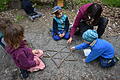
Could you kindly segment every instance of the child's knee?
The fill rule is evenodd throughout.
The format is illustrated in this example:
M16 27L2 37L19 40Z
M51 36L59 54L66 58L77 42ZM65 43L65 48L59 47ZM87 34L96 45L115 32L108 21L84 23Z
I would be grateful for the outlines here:
M61 39L59 36L53 36L53 38L56 42L57 41Z
M70 34L68 33L63 37L67 40L70 38Z

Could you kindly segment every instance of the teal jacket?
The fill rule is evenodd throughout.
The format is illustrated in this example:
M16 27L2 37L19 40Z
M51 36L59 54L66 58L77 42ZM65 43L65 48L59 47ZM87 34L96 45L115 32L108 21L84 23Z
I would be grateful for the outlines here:
M53 31L54 33L59 34L59 30L60 31L68 32L69 26L69 21L67 16L66 15L62 15L62 17L61 18L57 18L56 15L53 19Z

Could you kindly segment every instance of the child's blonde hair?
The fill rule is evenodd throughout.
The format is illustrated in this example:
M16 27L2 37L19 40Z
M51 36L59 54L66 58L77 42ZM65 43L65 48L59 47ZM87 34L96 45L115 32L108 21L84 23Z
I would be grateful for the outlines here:
M4 35L4 39L8 46L9 45L11 47L15 48L15 49L19 47L20 46L20 42L23 40L24 36L24 28L22 26L15 24L11 24L9 25L7 26L9 27L6 27Z

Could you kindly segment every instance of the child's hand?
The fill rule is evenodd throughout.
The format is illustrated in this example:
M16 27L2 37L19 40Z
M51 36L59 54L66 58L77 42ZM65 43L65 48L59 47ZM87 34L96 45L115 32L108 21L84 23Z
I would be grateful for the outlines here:
M33 55L34 54L38 54L38 50L34 49L36 50L32 50Z
M60 34L58 35L62 38L63 37L62 34Z
M85 62L85 59L83 59L83 62Z
M69 49L71 50L75 50L75 47L74 46Z
M65 33L62 33L62 37L64 37Z

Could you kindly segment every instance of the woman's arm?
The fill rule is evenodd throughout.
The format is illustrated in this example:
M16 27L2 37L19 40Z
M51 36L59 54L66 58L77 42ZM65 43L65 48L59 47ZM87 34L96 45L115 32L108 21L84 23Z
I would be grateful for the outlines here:
M72 26L70 33L70 36L73 37L73 36L76 31L77 27L78 27L83 16L80 10L79 10L73 24L73 28Z

